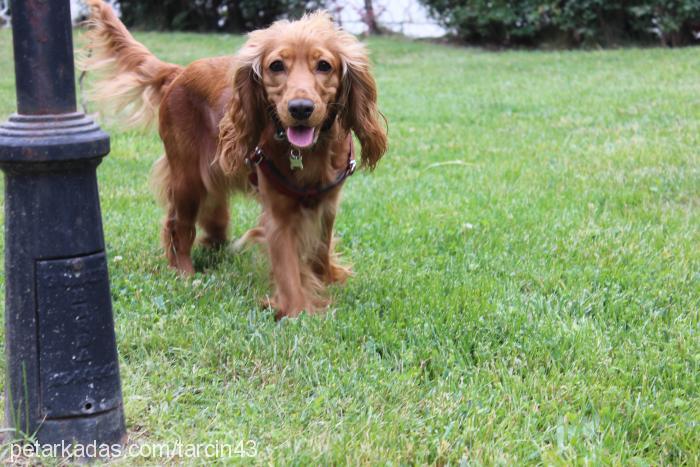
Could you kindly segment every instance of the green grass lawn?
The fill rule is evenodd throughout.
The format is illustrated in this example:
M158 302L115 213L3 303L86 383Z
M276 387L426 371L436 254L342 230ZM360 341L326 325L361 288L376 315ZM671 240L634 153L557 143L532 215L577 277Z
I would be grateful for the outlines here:
M699 464L700 456L700 48L556 52L491 52L390 39L370 40L383 110L389 122L390 150L373 174L360 173L347 182L337 226L342 254L357 273L346 286L330 289L335 302L326 315L275 323L271 312L259 309L257 300L270 290L264 257L260 252L212 254L197 250L194 261L203 273L184 281L167 268L159 243L161 212L148 188L149 167L163 152L157 135L128 132L106 123L114 149L98 169L127 422L132 438L140 442L228 443L254 439L260 463L532 463ZM228 36L148 33L136 35L162 59L183 64L201 57L235 52L243 38ZM0 31L0 116L3 120L15 107L9 31ZM234 201L231 230L236 237L255 224L258 208L252 200Z

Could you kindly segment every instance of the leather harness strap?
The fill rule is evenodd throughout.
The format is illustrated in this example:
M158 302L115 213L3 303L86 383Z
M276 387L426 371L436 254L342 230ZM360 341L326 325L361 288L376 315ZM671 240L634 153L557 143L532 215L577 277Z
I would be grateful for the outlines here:
M296 200L306 207L312 207L318 204L322 197L327 193L340 185L350 176L355 172L356 167L356 163L354 155L354 145L351 135L349 139L348 159L346 167L340 172L335 180L326 185L311 187L300 187L286 177L264 153L260 146L256 147L254 153L245 159L247 165L251 170L249 177L250 183L257 188L258 184L257 168L260 168L261 173L265 176L269 183L279 192L287 196Z

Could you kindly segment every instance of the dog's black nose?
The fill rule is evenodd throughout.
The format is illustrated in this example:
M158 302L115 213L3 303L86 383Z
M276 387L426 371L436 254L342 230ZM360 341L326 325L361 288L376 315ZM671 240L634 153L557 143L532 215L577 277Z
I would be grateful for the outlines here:
M305 120L310 117L314 110L314 104L311 100L307 99L291 99L288 104L288 109L293 118L297 120Z

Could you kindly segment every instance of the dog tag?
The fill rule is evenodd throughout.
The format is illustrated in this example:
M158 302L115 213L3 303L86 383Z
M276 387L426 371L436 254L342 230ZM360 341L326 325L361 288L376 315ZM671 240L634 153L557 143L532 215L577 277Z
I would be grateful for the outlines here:
M290 169L293 170L303 170L303 164L302 157L299 151L297 150L292 150L290 153L290 158L289 156L290 164Z

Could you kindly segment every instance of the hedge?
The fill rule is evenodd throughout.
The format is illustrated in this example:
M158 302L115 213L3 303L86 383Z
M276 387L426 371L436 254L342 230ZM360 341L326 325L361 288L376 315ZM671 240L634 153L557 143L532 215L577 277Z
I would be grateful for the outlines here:
M568 45L609 45L622 42L659 40L664 45L674 46L700 43L696 38L696 33L700 32L700 0L421 0L427 7L431 15L466 41L507 45L520 44L539 44L550 41L564 42Z

